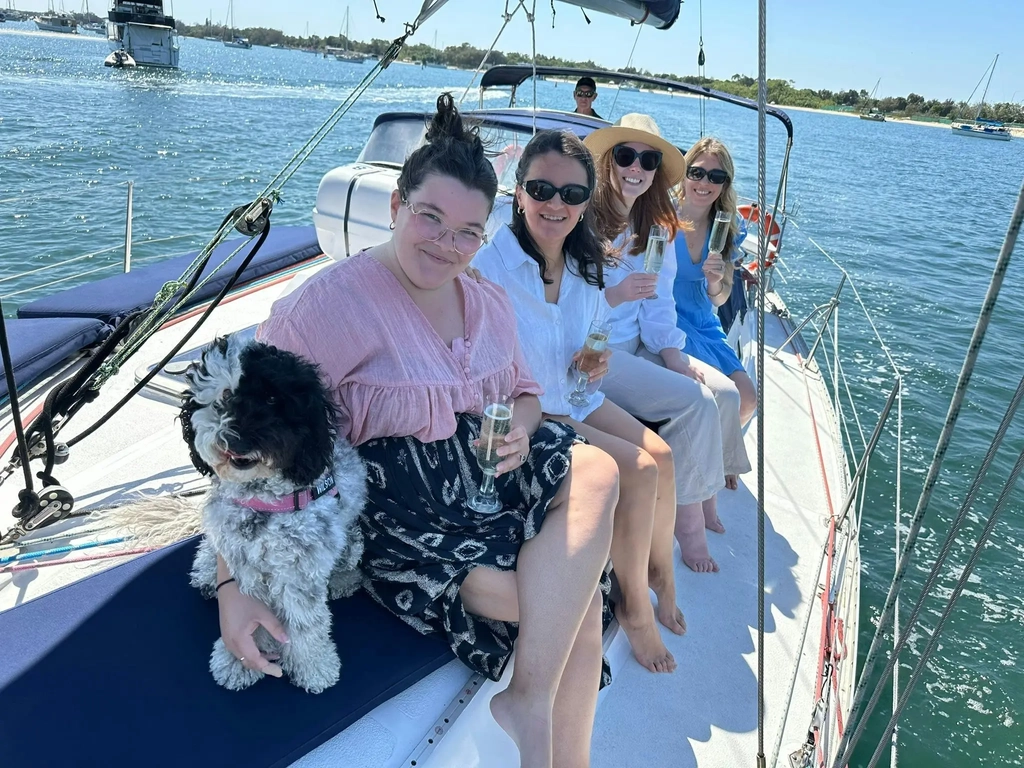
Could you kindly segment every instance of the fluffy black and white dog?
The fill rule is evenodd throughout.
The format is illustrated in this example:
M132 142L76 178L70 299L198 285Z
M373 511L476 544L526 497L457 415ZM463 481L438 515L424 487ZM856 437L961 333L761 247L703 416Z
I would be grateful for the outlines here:
M364 547L357 520L366 498L365 468L354 449L336 434L337 412L315 366L295 354L258 342L229 337L216 340L186 372L188 386L181 412L183 434L190 447L192 461L201 473L212 475L213 486L201 509L204 535L194 562L191 583L212 598L217 584L216 554L222 555L241 592L263 602L283 623L291 642L283 646L261 627L253 636L261 651L280 654L280 666L294 684L317 694L338 681L341 663L330 635L331 617L326 601L353 593L361 582L357 566ZM217 639L209 664L216 682L232 691L249 687L263 675L247 668Z

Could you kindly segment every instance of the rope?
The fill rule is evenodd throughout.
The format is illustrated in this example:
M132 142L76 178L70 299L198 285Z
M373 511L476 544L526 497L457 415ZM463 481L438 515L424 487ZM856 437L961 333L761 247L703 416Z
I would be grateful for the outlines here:
M137 382L127 394L88 428L67 442L68 448L73 446L93 433L103 425L148 384L179 351L187 344L232 288L245 269L258 252L269 234L271 226L268 221L256 244L244 259L235 272L192 327L182 337L148 373Z
M120 543L131 539L133 536L123 536L114 538L103 540L63 546L34 552L23 553L2 557L0 557L0 565L5 565L10 563L52 556L80 550Z
M38 505L38 499L33 492L33 483L29 463L30 459L29 446L23 427L21 415L17 388L2 304L0 304L0 360L2 360L17 443L16 452L22 466L25 482L25 488L19 495L19 504L15 511L15 516L19 518L18 512L26 510L34 504Z
M867 768L874 768L884 749L884 742L894 733L896 725L905 708L911 694L936 647L942 632L956 602L962 593L993 530L1006 505L1024 467L1024 450L1019 455L1009 477L1004 485L999 498L946 604L945 608L932 633L929 641L914 669L902 694ZM1022 379L1018 392L1024 387L1024 379ZM1016 402L1012 407L1016 410Z
M925 515L967 391L981 346L989 325L1024 217L1024 183L1022 183L1004 242L999 254L985 299L971 339L949 408L900 557L856 690L849 721L856 724L856 728L847 730L833 766L839 768L848 763L853 750L866 728L868 719L881 692L880 680L868 706L863 707L867 686L879 657L882 639L891 626L895 610L896 598L901 588ZM914 621L909 621L901 638L904 642ZM976 488L972 487L968 497L972 499ZM962 508L956 528L965 512ZM983 467L987 470L988 454ZM928 584L934 581L930 574Z
M765 610L765 517L764 494L765 484L764 451L765 447L764 432L765 315L766 267L768 251L767 229L760 225L758 232L759 273L758 286L757 367L757 437L758 455L757 470L758 492L758 519L757 526L758 556L758 657L757 661L758 699L758 741L757 764L760 768L765 766L764 739L765 735L764 666ZM758 139L757 190L758 204L761 211L766 211L766 111L767 107L766 42L766 0L758 0Z
M89 555L45 562L0 567L0 573L13 573L46 567L79 563L121 557L142 554L153 551L158 547L145 547L110 553Z
M492 43L482 58L470 81L459 100L458 104L461 105L476 81L477 76L482 72L488 59L509 23L521 7L525 11L524 4L526 0L517 0L517 5L510 14L508 10L508 4L509 0L506 0L505 9L503 16L504 22L498 32Z

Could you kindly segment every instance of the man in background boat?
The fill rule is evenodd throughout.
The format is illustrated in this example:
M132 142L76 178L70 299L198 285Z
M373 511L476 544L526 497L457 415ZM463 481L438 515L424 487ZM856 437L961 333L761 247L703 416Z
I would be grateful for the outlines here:
M590 76L583 76L577 82L574 91L574 96L576 103L575 113L586 115L600 119L603 119L593 110L592 106L597 97L596 87L596 83Z

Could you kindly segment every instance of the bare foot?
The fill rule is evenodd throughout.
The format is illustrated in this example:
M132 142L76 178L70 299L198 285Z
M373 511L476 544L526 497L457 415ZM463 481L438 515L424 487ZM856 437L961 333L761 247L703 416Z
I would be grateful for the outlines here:
M725 488L729 490L738 490L738 476L734 474L729 474L725 476Z
M649 582L650 586L654 591L658 599L657 612L658 621L676 635L684 635L687 628L685 619L682 612L676 602L676 594L674 580L674 576L670 574L667 578L655 573L651 573Z
M514 692L510 687L492 697L490 704L491 713L495 720L516 744L520 753L521 768L552 768L553 758L552 731L552 708L550 704L532 705Z
M724 534L726 530L719 517L717 511L717 494L702 502L702 510L705 528L719 534Z
M675 536L680 545L683 562L692 570L699 573L717 572L719 568L709 552L705 530L706 524L701 503L678 505L675 526Z
M653 672L674 672L677 665L675 660L664 644L654 621L653 610L648 602L648 616L632 617L620 604L615 607L616 618L626 634L636 659L643 667Z

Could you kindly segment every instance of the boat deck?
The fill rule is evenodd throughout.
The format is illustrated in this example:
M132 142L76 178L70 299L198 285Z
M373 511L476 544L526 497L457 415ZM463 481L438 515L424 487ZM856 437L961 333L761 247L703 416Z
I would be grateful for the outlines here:
M615 681L602 695L594 735L594 768L733 766L751 763L757 751L756 627L757 623L757 479L754 471L741 479L738 491L720 493L720 515L728 530L724 536L709 535L712 552L722 568L719 574L694 574L678 562L676 573L680 599L690 629L684 637L663 633L680 666L673 676L648 673L633 660L621 632L605 639ZM787 350L778 361L767 359L765 400L766 610L766 751L769 756L785 711L792 671L799 656L803 663L792 704L793 722L783 738L783 756L798 747L804 739L811 712L821 608L818 569L830 506L838 506L846 491L847 474L834 436L838 434L824 387L816 374L802 370L797 355ZM504 683L468 687L470 671L453 661L380 707L297 762L300 766L491 768L518 765L513 746L489 716L487 701ZM84 507L111 503L141 492L176 493L203 484L192 467L176 421L177 405L172 397L152 392L134 400L117 416L74 450L68 462L56 468L56 475ZM113 559L0 574L0 612L124 560ZM270 280L219 307L189 346L196 349L218 334L244 329L261 319L288 282ZM136 359L110 381L96 402L85 407L62 437L76 434L133 386L139 371L162 356L191 324L188 320L158 332ZM21 476L16 474L0 488L0 527L8 528ZM790 323L770 314L765 326L769 354L787 335ZM96 522L77 518L46 529L42 536L75 526L96 527ZM752 462L756 461L756 423L749 425L746 438ZM851 627L856 627L856 600L843 607ZM808 610L812 612L806 647L801 651L801 635ZM854 580L859 564L855 547L846 565ZM444 736L420 751L430 733ZM30 399L21 407L28 417L36 406ZM852 671L843 670L842 695ZM10 432L9 418L0 427L4 435ZM433 730L447 716L452 722ZM847 652L855 659L853 639Z

